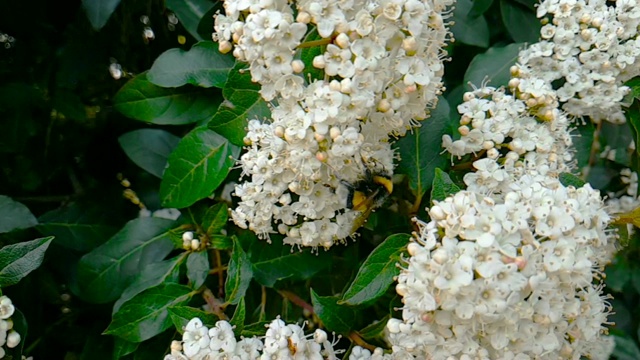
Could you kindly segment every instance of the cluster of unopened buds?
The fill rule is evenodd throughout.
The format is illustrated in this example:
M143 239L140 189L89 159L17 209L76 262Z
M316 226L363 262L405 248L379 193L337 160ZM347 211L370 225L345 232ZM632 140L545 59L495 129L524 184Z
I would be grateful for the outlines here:
M244 175L251 178L237 186L235 194L242 199L231 215L237 225L252 230L264 238L277 231L285 236L285 243L316 247L327 247L353 233L361 212L349 208L346 201L349 184L357 183L371 173L381 173L390 176L393 170L393 154L390 138L401 136L428 116L428 109L434 106L442 89L443 61L446 55L443 48L449 36L444 13L453 0L354 1L349 3L304 1L289 2L281 0L254 2L228 0L224 2L225 13L216 15L214 39L220 42L220 51L231 51L238 60L247 63L253 80L261 85L261 97L274 103L269 121L250 120L246 137L247 150L240 160Z
M10 348L14 348L19 345L21 338L20 334L15 330L13 328L13 322L11 318L15 311L15 307L12 302L11 299L6 296L0 296L0 358L4 358L6 354L4 346Z

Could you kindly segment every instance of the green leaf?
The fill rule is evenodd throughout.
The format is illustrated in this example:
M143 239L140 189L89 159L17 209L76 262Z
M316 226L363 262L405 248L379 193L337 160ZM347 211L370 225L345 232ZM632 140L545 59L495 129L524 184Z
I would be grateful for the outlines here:
M520 43L524 42L533 43L538 42L540 35L541 23L536 17L535 12L516 2L511 0L500 0L501 15L507 31L513 40Z
M62 207L48 212L42 215L38 220L37 230L46 236L55 236L54 243L63 247L81 252L88 252L103 243L110 237L117 232L118 228L109 224L109 214L102 208L89 208L77 203L73 203L68 206Z
M493 47L487 50L485 53L476 55L470 63L464 76L464 84L470 83L478 86L487 81L490 86L495 87L506 86L510 79L510 68L517 60L519 51L523 48L524 44L520 43L516 43L501 47Z
M244 296L253 276L253 272L251 264L247 255L237 239L234 243L230 261L228 266L227 277L225 284L225 295L226 302L234 305L239 303Z
M94 30L98 31L105 25L112 14L120 2L120 0L82 0L82 5L85 10L86 15L92 26Z
M606 279L605 279L607 287L616 292L622 292L624 287L631 278L631 269L627 260L627 259L621 256L617 256L614 260L612 264L608 265L605 270L606 272ZM636 272L638 271L636 268Z
M235 308L234 313L230 321L229 321L232 326L235 326L235 330L236 334L241 333L244 329L244 324L246 316L246 310L244 297L242 297L240 301Z
M609 147L609 150L615 152L613 158L607 157L607 159L615 162L624 167L628 167L631 162L630 155L634 152L629 149L629 144L636 140L637 136L634 131L630 131L629 124L614 124L605 120L600 127L600 148ZM627 116L631 118L635 117L631 114L636 110L632 108L636 106L635 103L627 112ZM635 123L636 118L629 122ZM635 125L631 123L632 127ZM616 170L613 171L615 174Z
M161 261L173 248L173 244L167 233L175 221L157 218L138 218L127 223L122 229L106 242L81 258L78 267L78 281L80 285L80 294L82 298L89 302L96 303L105 303L116 300L124 290L146 266L152 263Z
M224 250L228 250L232 248L233 246L233 242L231 238L227 236L223 235L214 235L209 237L210 241L210 244L213 249Z
M185 256L184 252L182 255L163 261L151 263L145 267L139 274L134 277L132 282L123 292L119 299L115 302L112 313L115 314L122 306L126 302L138 294L149 288L157 286L163 283L178 283L180 276L180 265L184 262Z
M339 299L337 296L330 296L324 297L318 296L311 288L311 298L315 314L318 316L328 331L333 331L342 334L347 334L355 324L356 317L354 309L346 306L342 306L337 303Z
M223 94L225 101L219 107L217 112L208 123L209 128L224 136L235 145L243 146L248 119L262 119L270 117L270 110L267 104L259 94L260 86L252 82L250 73L246 71L240 72L240 70L245 69L247 65L239 63L231 72L223 90Z
M254 238L249 249L250 258L253 269L253 277L260 284L267 287L273 287L277 281L287 279L305 280L310 278L317 273L331 265L331 255L327 252L313 253L310 248L300 251L282 243L281 239L273 237L271 244Z
M575 158L577 162L577 168L581 169L588 165L590 159L591 151L591 147L593 143L595 128L594 124L590 122L585 123L587 124L577 124L575 130L578 134L578 136L572 136L573 147L576 151L574 152Z
M26 206L13 200L9 197L0 194L0 217L3 221L0 221L0 233L6 233L14 230L30 228L38 224L38 221Z
M388 321L391 317L391 315L387 315L383 318L375 321L369 325L358 332L363 339L367 342L374 345L383 347L387 347L386 340L386 326Z
M175 327L178 332L183 333L186 326L190 320L197 317L208 327L214 326L217 321L217 317L213 313L208 313L202 310L187 306L173 306L168 308L169 313L171 320Z
M453 12L453 17L454 25L451 27L451 31L454 35L455 41L465 44L485 48L489 46L489 38L490 36L488 23L483 16L475 17L468 16L473 8L473 0L458 0Z
M442 136L446 133L450 120L450 111L447 101L443 98L439 98L437 107L432 110L430 118L422 121L421 127L408 134L396 143L400 155L403 161L399 163L397 170L398 173L406 174L409 179L409 186L413 193L417 198L421 198L426 192L431 185L435 173L435 169L448 167L449 163L448 157L441 155L442 149Z
M640 99L640 79L639 77L635 77L635 78L628 80L624 85L629 87L631 89L630 94L633 100L634 99Z
M473 18L480 16L486 12L491 6L493 4L493 0L473 0L472 7L468 14L468 17Z
M229 72L234 66L235 61L233 56L225 55L221 54L218 49L218 44L210 41L202 41L194 45L188 52L178 48L167 50L156 59L147 74L147 79L152 83L161 87L179 87L188 84L207 88L212 87L222 88L227 80Z
M302 74L304 79L311 81L324 79L324 71L313 66L312 67L313 59L317 56L323 54L326 49L326 46L314 46L310 47L304 47L300 52L300 59L306 65ZM323 39L318 33L317 28L313 28L306 36L303 43L319 40Z
M46 237L24 242L5 246L0 249L0 289L17 283L31 272L40 266L53 237Z
M117 140L127 156L137 165L146 171L161 179L166 166L168 157L175 147L179 144L180 138L166 131L158 129L140 129L123 134Z
M626 335L620 336L614 335L616 345L612 355L616 357L617 360L635 360L640 359L640 350L634 339Z
M206 128L196 128L184 137L169 157L168 166L164 174L160 188L160 195L163 206L180 208L187 207L199 200L211 195L214 190L219 186L226 177L239 155L239 148L228 142L225 138Z
M197 40L204 40L197 31L199 22L209 10L213 8L215 4L208 0L166 0L165 5L174 12L186 30ZM212 27L210 31L214 31Z
M201 251L199 252L192 252L188 255L186 267L187 267L187 276L191 283L191 287L194 289L197 289L204 284L209 271L210 270L209 259L207 251Z
M579 177L575 175L568 173L564 172L566 173L561 173L559 176L559 180L563 186L573 186L576 188L580 188L585 185L586 182Z
M112 359L117 360L136 351L139 345L139 343L130 342L120 338L116 337L114 340L114 344L113 355Z
M116 94L113 99L115 109L124 115L133 119L160 125L179 125L188 124L211 118L216 112L221 101L219 91L215 89L206 89L190 86L186 86L178 88L163 88L155 85L147 80L147 74L145 71L127 82Z
M208 208L203 218L201 225L205 232L207 236L211 237L212 236L219 233L226 225L228 221L228 206L224 203L218 203Z
M451 179L449 175L445 172L440 169L436 169L432 187L431 196L431 201L444 201L448 196L456 193L461 190Z
M272 321L261 321L259 322L250 324L245 326L244 329L240 332L240 336L245 337L245 338L249 337L258 336L256 337L264 336L266 332L266 329L271 322Z
M377 299L385 293L394 280L394 277L398 275L400 270L396 265L400 260L402 254L405 250L411 236L406 234L397 234L389 237L374 249L361 266L354 280L344 294L342 298L338 303L342 303L353 306L369 304Z
M190 288L182 285L172 283L164 284L148 289L137 295L129 301L114 315L109 327L105 330L104 334L113 335L120 337L128 341L135 342L141 342L149 339L169 328L172 324L171 320L169 316L168 308L173 306L186 304L193 295Z

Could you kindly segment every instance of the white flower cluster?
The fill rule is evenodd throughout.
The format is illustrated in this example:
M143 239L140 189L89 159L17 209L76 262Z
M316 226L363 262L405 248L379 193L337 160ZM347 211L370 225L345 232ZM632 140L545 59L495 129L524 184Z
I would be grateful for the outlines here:
M9 348L14 348L20 343L21 337L19 333L13 329L13 322L11 318L15 311L15 307L12 303L11 299L4 295L0 297L0 359L5 357L6 353L4 348L5 344Z
M562 109L576 117L589 116L595 123L602 120L618 123L626 122L621 109L621 102L630 89L622 83L640 74L640 39L637 32L640 21L640 3L636 0L618 0L614 2L603 0L545 0L538 6L537 13L538 18L547 17L541 30L542 40L520 53L519 64L511 71L515 79L511 86L517 88L523 83L543 80L548 83L555 82L558 100L563 104Z
M346 208L346 183L354 183L365 178L367 173L390 174L393 168L393 154L389 137L401 136L428 116L428 108L434 106L442 89L443 60L446 55L442 48L449 35L443 12L454 0L347 0L297 1L271 0L256 2L244 0L228 0L224 2L225 14L216 15L214 39L220 42L220 51L231 51L238 60L248 63L253 81L261 84L261 97L274 103L270 123L250 120L246 139L247 151L240 159L244 174L252 178L236 187L236 194L242 200L231 216L238 226L249 228L263 237L276 231L286 235L285 243L329 247L336 241L352 234L360 212ZM313 77L319 70L323 74L319 80ZM317 54L312 60L306 52ZM312 63L305 65L301 57Z
M476 170L465 175L465 182L472 182L486 191L491 191L509 177L508 172L512 172L515 178L529 171L535 171L543 175L556 175L569 171L572 157L569 149L572 143L571 136L568 130L568 119L561 112L553 111L552 120L542 121L535 115L537 103L524 101L505 94L503 90L486 87L464 94L464 102L457 107L461 117L459 131L462 137L455 141L448 135L443 136L443 147L454 156L460 158L464 155L472 153L479 154L486 154L486 159L474 163ZM502 166L498 165L498 158Z
M226 321L218 321L213 328L206 327L199 318L192 318L184 329L182 341L174 341L171 346L171 354L165 356L164 360L202 360L206 359L235 360L269 360L273 359L286 360L337 360L336 352L333 348L334 344L328 340L327 334L323 330L317 329L312 335L305 335L302 327L296 324L287 324L278 318L272 321L267 328L265 338L243 338L237 341L231 325Z
M561 185L557 174L569 168L571 139L568 135L566 118L558 113L554 121L541 121L531 116L526 103L489 87L465 94L465 102L459 106L462 127L472 124L473 130L462 132L462 139L455 141L444 137L445 147L458 156L473 152L482 158L473 162L474 172L467 173L464 178L467 189L450 196L429 209L430 223L420 223L421 232L408 247L410 257L398 280L396 290L403 298L402 320L392 318L387 324L394 353L407 352L417 358L447 359L451 356L460 359L580 359L582 355L595 359L607 359L613 347L610 338L603 336L611 308L602 292L601 274L614 252L615 234L607 229L610 219L599 192L588 185L578 188Z

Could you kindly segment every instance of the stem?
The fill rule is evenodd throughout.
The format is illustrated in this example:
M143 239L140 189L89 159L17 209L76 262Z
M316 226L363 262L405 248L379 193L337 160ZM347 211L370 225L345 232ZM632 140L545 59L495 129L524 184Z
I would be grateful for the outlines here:
M319 46L327 45L333 41L333 38L325 38L327 39L322 39L310 41L302 43L297 46L297 49L314 47Z
M219 292L218 290L218 292L220 297L223 297L224 293L224 280L223 271L218 271ZM216 266L215 270L221 269L225 268L222 263L220 251L216 249L214 251L216 262Z
M305 301L297 295L295 293L285 290L277 290L278 293L284 298L290 301L294 304L308 311L313 315L314 311L313 306Z
M224 307L227 305L214 296L210 289L205 288L203 292L203 297L210 309L212 313L216 315L219 319L224 320L228 320L228 316L224 312Z
M360 334L355 331L353 331L348 334L348 338L357 345L367 349L373 352L376 348L376 347L372 345L367 343L360 335Z
M266 288L267 287L263 286L261 288L261 296L260 313L259 317L260 321L263 321L266 317L266 303L267 299Z

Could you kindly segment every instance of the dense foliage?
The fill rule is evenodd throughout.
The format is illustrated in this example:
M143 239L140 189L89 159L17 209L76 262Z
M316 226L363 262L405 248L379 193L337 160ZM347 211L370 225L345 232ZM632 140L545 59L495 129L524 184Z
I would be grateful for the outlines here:
M488 82L491 87L508 86L513 75L526 82L527 73L509 71L524 47L539 40L542 26L533 0L458 0L449 19L455 42L448 44L442 81L446 89L422 125L404 133L383 132L383 137L398 138L387 153L395 156L392 194L368 218L356 235L341 242L339 237L307 247L286 229L263 239L237 221L239 197L231 196L249 168L237 166L252 130L248 120L269 118L274 107L251 77L248 65L218 50L224 45L211 41L215 13L222 10L222 3L205 0L48 2L3 2L0 13L0 164L0 220L0 286L13 305L0 297L0 319L10 318L21 342L6 349L8 356L41 359L162 359L185 331L199 331L205 326L227 335L231 328L218 320L230 321L237 339L264 336L268 326L278 328L277 318L301 325L305 333L316 334L316 343L348 354L378 347L389 351L387 320L401 318L402 298L413 291L405 287L407 273L424 264L408 258L424 251L414 246L433 240L416 217L425 221L439 217L436 208L448 214L454 210L431 206L466 187L472 163L491 151L455 153L453 142L461 138L459 109L464 93ZM622 109L627 121L576 121L570 126L575 166L562 174L558 183L579 188L587 183L613 199L628 194L637 199L637 163L636 141L640 128L639 83L626 79L631 89ZM629 211L618 224L619 252L606 270L606 291L613 296L609 331L616 339L616 359L639 359L640 326L640 275L638 235L629 235L626 223L640 223L640 216ZM309 80L325 75L309 65L320 51L312 47L300 53ZM346 173L321 187L334 189L345 184L358 189L358 176ZM609 210L628 211L623 204L610 203ZM450 140L448 153L443 152L443 135ZM321 40L321 34L311 33L305 41ZM413 232L422 233L420 242L410 241ZM356 162L368 159L361 152ZM197 316L203 324L189 322ZM453 165L453 154L462 157Z

